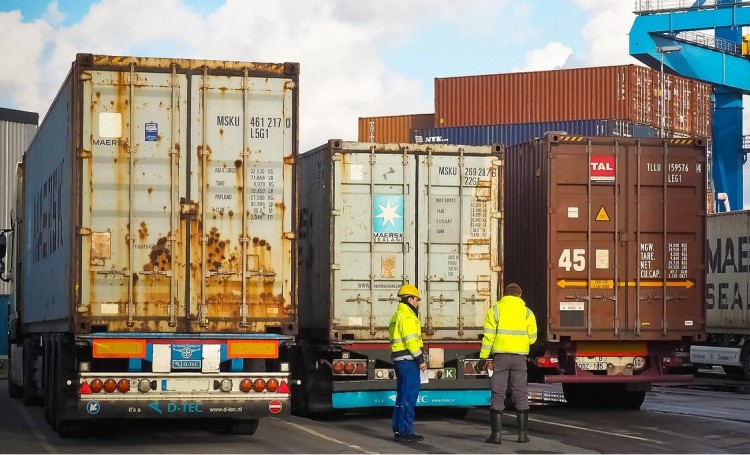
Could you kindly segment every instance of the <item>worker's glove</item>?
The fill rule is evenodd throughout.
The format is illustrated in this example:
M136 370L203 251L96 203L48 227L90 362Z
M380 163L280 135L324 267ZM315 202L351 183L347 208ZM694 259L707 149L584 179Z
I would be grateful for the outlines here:
M485 370L487 359L480 359L478 363L476 365L477 370L480 371L481 371Z

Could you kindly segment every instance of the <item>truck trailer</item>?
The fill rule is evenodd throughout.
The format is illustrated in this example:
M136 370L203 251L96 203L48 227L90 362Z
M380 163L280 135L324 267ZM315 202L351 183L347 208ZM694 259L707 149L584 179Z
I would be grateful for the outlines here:
M397 291L404 282L415 285L423 295L419 311L430 382L422 385L417 406L455 407L457 413L467 406L488 405L490 393L486 373L476 370L486 311L497 300L502 284L502 206L498 197L502 192L503 163L501 146L474 146L389 144L333 140L299 156L299 335L290 355L293 380L292 393L293 413L301 415L375 407L393 407L396 385L389 343L389 322L399 302Z
M536 316L540 335L530 354L529 382L561 383L566 400L573 405L597 404L639 408L652 383L691 381L690 344L705 340L705 324L706 140L699 138L672 139L644 138L587 137L553 133L527 143L505 149L504 282L517 282L523 290L523 298Z
M721 366L727 374L740 374L750 381L750 299L750 220L750 211L735 211L708 215L706 248L707 260L706 326L707 338L705 344L696 344L691 347L691 361L696 367Z
M261 63L79 54L19 166L17 203L12 219L6 264L13 283L9 318L10 394L28 404L43 403L45 419L64 437L85 435L90 421L115 418L147 418L221 419L231 433L254 434L260 418L290 414L289 367L281 356L297 332L294 166L298 151L298 63Z

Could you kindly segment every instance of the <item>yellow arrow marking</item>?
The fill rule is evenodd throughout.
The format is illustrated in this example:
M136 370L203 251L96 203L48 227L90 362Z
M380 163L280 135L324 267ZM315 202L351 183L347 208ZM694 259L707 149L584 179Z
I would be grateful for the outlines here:
M563 288L588 287L588 280L571 280L561 279L556 282L558 287ZM595 280L591 280L591 288L598 289L613 289L614 280ZM669 287L677 287L692 288L695 283L691 280L686 280L682 281L667 281L666 286ZM659 287L663 286L663 281L643 280L639 282L641 287ZM635 281L619 281L619 287L635 287L638 283Z
M694 282L691 280L684 280L682 281L667 281L666 284L667 287L680 287L691 288L694 286ZM641 287L662 287L664 283L661 281L651 281L643 280L639 282ZM635 287L638 283L634 281L627 281L629 282L620 281L619 284L620 287L626 286L631 287Z

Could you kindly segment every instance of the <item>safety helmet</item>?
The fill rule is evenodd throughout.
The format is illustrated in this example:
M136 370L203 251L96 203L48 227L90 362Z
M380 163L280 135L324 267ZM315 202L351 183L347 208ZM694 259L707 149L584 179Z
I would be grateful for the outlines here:
M410 284L405 284L400 287L397 295L402 298L406 296L413 296L420 300L421 298L419 290L414 286Z

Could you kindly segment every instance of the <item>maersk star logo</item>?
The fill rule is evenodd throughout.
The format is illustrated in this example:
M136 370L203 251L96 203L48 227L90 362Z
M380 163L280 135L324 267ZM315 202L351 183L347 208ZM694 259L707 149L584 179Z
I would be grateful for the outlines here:
M403 195L374 195L373 200L373 231L376 233L404 233L404 225L403 220L404 216L403 199Z

